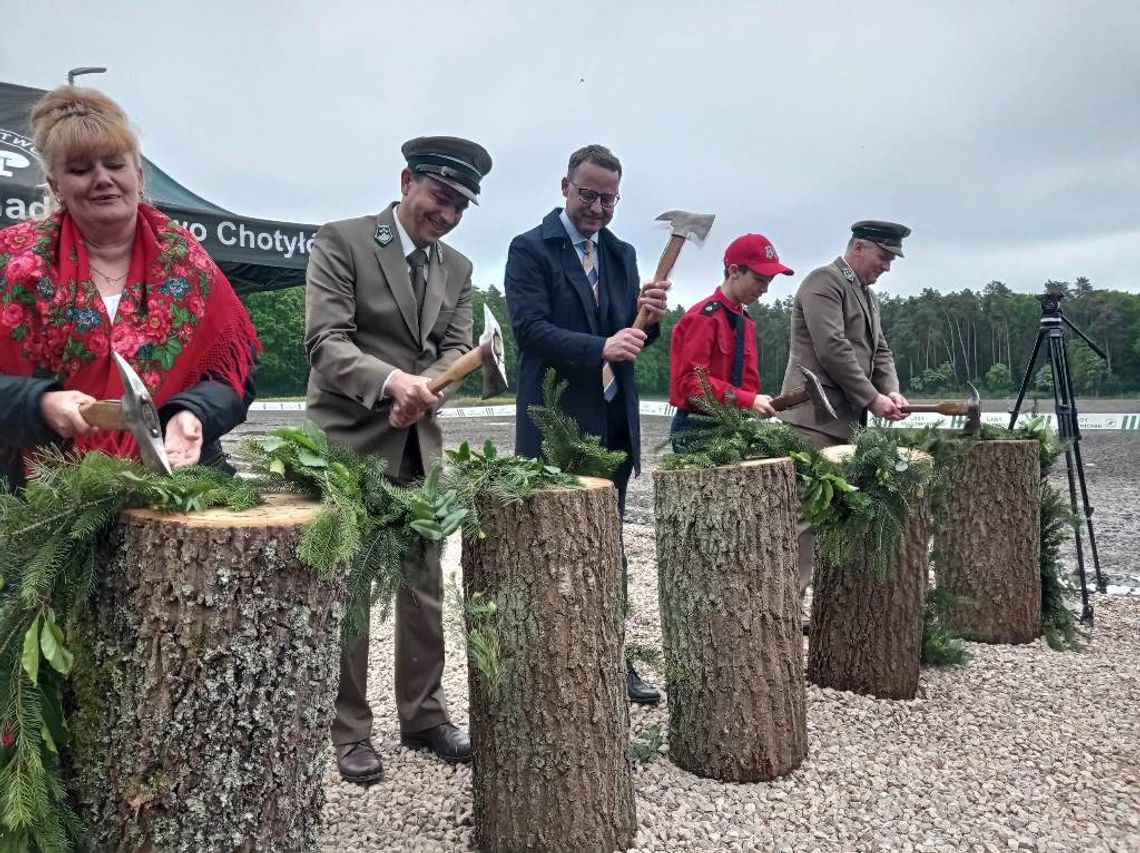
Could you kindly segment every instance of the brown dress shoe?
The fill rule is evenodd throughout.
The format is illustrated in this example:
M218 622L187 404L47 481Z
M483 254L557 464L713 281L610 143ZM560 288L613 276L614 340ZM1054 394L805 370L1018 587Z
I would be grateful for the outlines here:
M401 744L410 749L427 749L448 763L465 763L471 760L471 745L467 735L450 722L446 722L419 732L402 733Z
M368 739L335 746L335 752L338 769L344 780L356 784L367 784L377 782L383 778L383 767L380 757Z

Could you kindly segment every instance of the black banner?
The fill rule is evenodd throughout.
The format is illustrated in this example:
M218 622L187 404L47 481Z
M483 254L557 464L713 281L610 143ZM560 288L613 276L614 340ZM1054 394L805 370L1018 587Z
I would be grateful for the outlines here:
M144 158L143 164L146 192L153 204L191 232L224 271L240 293L303 284L306 265L316 229L314 225L262 220L232 214L196 195ZM27 122L31 107L42 94L42 90L0 83L0 227L44 215L45 180L38 152L34 147Z

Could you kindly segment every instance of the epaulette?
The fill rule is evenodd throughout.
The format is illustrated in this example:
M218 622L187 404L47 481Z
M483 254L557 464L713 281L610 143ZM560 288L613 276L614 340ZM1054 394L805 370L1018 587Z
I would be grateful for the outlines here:
M716 311L722 307L721 303L716 300L711 300L703 307L699 313L704 316L712 316Z

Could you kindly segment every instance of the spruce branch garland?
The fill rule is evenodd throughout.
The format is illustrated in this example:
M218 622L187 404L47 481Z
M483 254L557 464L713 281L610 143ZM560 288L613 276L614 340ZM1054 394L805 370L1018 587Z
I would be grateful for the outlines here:
M833 565L846 564L867 553L875 576L882 579L889 575L901 550L906 520L917 501L923 497L932 474L931 465L910 459L887 430L865 429L855 435L856 452L850 461L838 466L802 441L789 426L777 420L762 419L750 411L738 408L729 393L724 403L717 400L705 374L699 367L696 371L703 395L692 399L694 428L675 437L681 452L663 457L662 468L707 467L738 463L749 459L789 457L795 465L804 516L815 527L822 557Z

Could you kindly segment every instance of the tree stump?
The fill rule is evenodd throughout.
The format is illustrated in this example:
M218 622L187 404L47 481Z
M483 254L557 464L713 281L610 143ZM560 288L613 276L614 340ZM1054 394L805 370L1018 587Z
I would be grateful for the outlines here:
M937 588L961 600L947 604L946 619L964 638L987 643L1029 643L1040 635L1041 604L1039 494L1041 478L1038 443L1032 440L975 441L963 465L955 471L947 517L935 529L935 571Z
M339 678L340 624L344 609L343 576L323 582L295 556L301 528L317 515L318 505L293 496L273 496L267 504L242 513L215 510L176 516L141 510L125 512L112 537L109 566L88 619L78 630L77 654L87 658L77 667L74 759L80 815L87 824L89 850L294 851L316 849L324 797L322 778L328 759L328 732Z
M611 851L628 849L637 832L631 765L623 644L624 633L619 525L615 490L608 480L581 478L586 487L542 490L523 503L506 505L487 498L478 506L485 538L464 537L462 561L467 610L471 734L474 747L473 821L480 851ZM479 649L497 641L498 677L488 677L491 667L478 664ZM496 608L492 617L474 617L471 609L481 601L494 601Z
M701 776L732 782L759 782L787 774L801 763L807 751L805 696L795 525L800 505L793 463L788 459L769 459L712 469L658 470L654 475L658 581L670 719L669 756L676 765Z
M823 687L869 695L885 699L912 699L916 695L920 668L925 594L928 583L930 520L925 498L908 520L897 565L885 580L875 578L866 560L860 559L834 567L817 558L813 596L807 674L808 680ZM855 451L852 445L841 445L823 450L824 456L838 462ZM912 458L931 458L920 451L910 451Z

